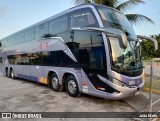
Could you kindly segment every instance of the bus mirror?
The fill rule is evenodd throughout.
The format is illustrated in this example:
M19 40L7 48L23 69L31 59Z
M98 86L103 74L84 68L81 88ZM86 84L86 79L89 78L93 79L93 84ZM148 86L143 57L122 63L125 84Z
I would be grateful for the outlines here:
M107 35L110 36L109 34L112 34L116 36L119 40L120 47L123 49L126 49L127 47L127 38L126 34L122 31L117 29L108 28L107 30L106 28Z
M123 33L119 33L121 34L117 35L120 42L120 47L124 49L128 48L127 47L127 38L125 34Z
M156 39L149 37L141 35L137 35L138 38L141 39L145 39L150 41L154 43L155 50L159 49L158 48L158 44Z

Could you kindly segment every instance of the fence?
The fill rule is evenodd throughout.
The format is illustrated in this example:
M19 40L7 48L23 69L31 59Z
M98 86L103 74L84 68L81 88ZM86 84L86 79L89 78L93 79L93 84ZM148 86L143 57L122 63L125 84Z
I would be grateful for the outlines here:
M153 85L152 92L155 93L160 94L160 59L158 58L154 59L153 58L152 65L153 69L152 84ZM144 70L145 74L145 82L144 91L150 91L150 85L151 71L150 73L151 69L151 59L150 61L146 61L146 59L143 63L144 67L145 66Z

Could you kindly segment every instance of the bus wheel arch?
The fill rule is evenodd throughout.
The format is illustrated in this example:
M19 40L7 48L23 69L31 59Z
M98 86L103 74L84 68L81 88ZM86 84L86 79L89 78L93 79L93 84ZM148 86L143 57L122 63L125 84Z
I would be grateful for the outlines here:
M8 67L5 67L5 72L7 77Z
M61 85L58 77L57 73L53 71L50 71L48 74L48 85L51 89L52 87L52 90L56 92L64 90L63 89L63 85Z
M63 82L65 86L65 88L69 96L74 97L80 96L79 88L78 83L76 78L73 74L67 73L65 74L64 74L63 78Z

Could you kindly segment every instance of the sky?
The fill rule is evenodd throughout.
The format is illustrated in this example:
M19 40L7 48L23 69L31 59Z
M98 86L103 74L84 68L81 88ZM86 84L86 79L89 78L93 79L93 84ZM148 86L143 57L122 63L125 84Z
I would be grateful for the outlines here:
M56 14L74 6L73 0L0 0L0 39L11 34L20 30L36 23L40 21ZM152 19L155 23L155 24L144 23L136 25L134 25L134 27L136 34L140 35L147 35L147 36L156 34L160 34L160 0L144 0L146 4L142 4L135 7L127 12L128 13L135 13L144 15Z

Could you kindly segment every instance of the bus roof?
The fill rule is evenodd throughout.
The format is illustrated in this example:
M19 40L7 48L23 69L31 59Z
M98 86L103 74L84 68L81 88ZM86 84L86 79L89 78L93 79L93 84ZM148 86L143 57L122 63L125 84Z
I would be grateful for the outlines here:
M13 35L24 31L31 28L46 22L58 17L65 14L75 10L83 8L88 7L92 9L97 8L95 7L99 6L108 7L106 8L111 9L118 12L121 12L119 11L114 8L103 5L90 3L86 3L88 4L84 4L78 5L73 7L63 11L63 12L58 13L48 18L36 23L25 28L11 34L1 39L0 40L2 40L8 37Z

